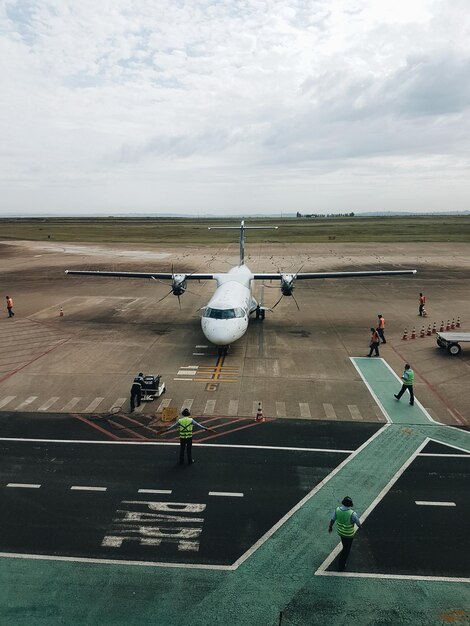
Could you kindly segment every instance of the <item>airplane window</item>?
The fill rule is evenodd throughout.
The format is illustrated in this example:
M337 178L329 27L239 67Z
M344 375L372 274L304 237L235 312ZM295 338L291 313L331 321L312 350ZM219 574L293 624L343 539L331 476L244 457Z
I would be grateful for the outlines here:
M241 317L236 312L241 310L243 314L243 309L212 309L214 308L206 308L204 313L204 317L208 318L217 319L231 319L237 317Z

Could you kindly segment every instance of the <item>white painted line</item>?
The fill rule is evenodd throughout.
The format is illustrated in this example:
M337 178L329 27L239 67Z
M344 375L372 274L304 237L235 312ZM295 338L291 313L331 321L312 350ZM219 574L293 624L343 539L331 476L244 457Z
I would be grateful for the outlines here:
M50 408L53 404L59 400L59 397L53 397L48 400L42 405L38 408L38 411L45 411Z
M181 411L186 408L190 411L193 403L194 401L194 399L185 399L181 408Z
M169 563L163 562L141 561L134 561L115 559L105 559L78 557L69 557L50 555L29 554L17 553L0 552L0 558L16 558L36 560L61 561L74 562L95 563L99 564L102 563L116 565L125 565L155 567L193 569L220 570L231 571L236 568L232 566L197 564Z
M0 403L0 408L2 408L8 404L17 397L15 396L8 396L1 400Z
M138 489L138 493L157 494L168 494L168 495L172 494L172 490L168 490L150 489Z
M454 444L450 444L445 442L442 442L437 439L430 437L430 441L453 448L460 451L470 453L470 450L466 450L466 449L461 447ZM449 427L452 428L453 433L454 431L455 433L455 428ZM422 453L422 455L426 454L427 453ZM466 431L459 431L462 432L466 432ZM467 432L468 435L470 433Z
M363 523L368 516L382 499L383 499L390 489L411 464L429 441L429 438L425 438L415 451L398 470L383 489L379 493L368 508L366 510L360 517L361 523ZM342 544L340 542L319 567L315 573L315 575L322 575L327 568L333 561L342 548ZM388 428L387 424L384 428ZM351 455L350 459L355 455Z
M300 413L301 417L304 418L311 418L311 415L310 408L308 403L299 403Z
M28 406L34 402L38 397L39 396L31 396L27 398L14 409L16 410L20 410Z
M338 418L334 409L333 405L327 403L325 404L324 402L323 406L325 414L327 419L333 420L337 420Z
M95 411L96 409L101 403L104 399L103 397L96 397L86 408L84 411L86 413Z
M190 365L192 366L181 366L180 369L198 369L199 366L195 365Z
M470 454L456 454L426 453L422 453L418 456L423 457L432 457L453 458L465 458L470 459Z
M392 420L387 412L376 395L366 379L354 360L355 357L349 357L354 367L358 373L360 377L366 386L369 392L373 398L383 414L385 418L388 423L392 423Z
M229 401L228 414L230 416L236 416L238 413L239 400L231 400Z
M208 346L206 345L196 345L195 348L208 348Z
M245 493L235 492L209 492L208 495L211 496L217 496L236 497L243 497Z
M83 486L71 486L70 490L81 491L106 491L108 487L103 487Z
M194 382L194 379L192 378L179 378L177 377L172 379L175 381L187 381Z
M14 483L9 483L5 486L7 487L18 488L34 488L36 489L41 487L41 485L39 484L32 484Z
M415 501L416 506L417 505L424 506L436 506L451 507L455 507L457 503L453 502L448 502L428 501Z
M114 402L110 407L109 410L110 410L117 407L121 408L125 403L127 399L128 398L117 398Z
M286 417L286 406L285 402L276 402L276 413L277 417Z
M196 356L205 356L206 354L207 353L197 352L193 352L192 354Z
M181 376L190 375L194 376L197 372L197 370L180 370L177 372L177 376Z
M180 446L179 442L140 441L116 441L84 440L52 439L22 438L8 438L0 437L0 441L13 441L21 443L60 443L81 444L104 445L130 445L147 446ZM347 454L352 454L357 452L357 450L343 449L316 448L294 447L263 446L259 445L234 444L197 443L197 447L218 448L251 449L282 451L309 452L317 452Z
M214 414L216 402L216 400L207 400L203 413L209 415L210 415Z
M163 400L162 401L158 407L157 409L157 413L162 411L164 409L162 408L167 408L171 403L172 398L167 398Z
M381 574L361 573L345 572L323 571L318 573L318 575L327 576L335 576L359 578L393 579L402 580L418 580L442 582L465 583L470 583L470 578L462 578L454 577L456 578L448 577L411 575L393 574Z
M73 397L63 408L62 406L62 411L69 411L76 406L81 399L81 397Z
M350 413L353 420L363 420L362 414L360 412L357 406L355 405L348 405L348 409Z

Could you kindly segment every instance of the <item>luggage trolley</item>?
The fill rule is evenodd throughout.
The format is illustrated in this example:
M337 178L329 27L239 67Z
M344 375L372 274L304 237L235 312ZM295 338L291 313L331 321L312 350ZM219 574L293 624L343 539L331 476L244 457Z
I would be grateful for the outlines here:
M161 381L161 375L146 375L143 382L141 396L141 401L151 401L159 397L164 393L166 388L165 383Z

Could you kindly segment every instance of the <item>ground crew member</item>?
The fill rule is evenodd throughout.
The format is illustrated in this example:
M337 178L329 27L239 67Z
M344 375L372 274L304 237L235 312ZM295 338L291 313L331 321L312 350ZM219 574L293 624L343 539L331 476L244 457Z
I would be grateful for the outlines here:
M386 340L384 335L384 331L385 321L382 315L380 313L378 316L378 322L377 331L383 344L385 344Z
M368 355L366 356L371 357L372 353L375 349L375 356L379 357L379 349L378 347L380 342L379 335L377 330L373 328L371 328L371 333L372 333L370 341L370 351Z
M141 403L142 389L144 381L143 373L141 372L135 377L131 388L130 399L130 411L133 412L136 406L140 406Z
M161 431L158 434L169 431L177 426L179 430L180 442L179 465L184 465L184 452L186 448L188 466L195 462L192 458L192 436L193 426L195 425L204 430L216 432L214 429L205 427L189 416L191 415L189 409L185 408L181 413L181 417L167 428Z
M355 534L355 525L361 529L361 523L357 514L352 510L353 502L349 495L342 500L342 505L336 508L332 515L329 525L328 532L332 532L334 523L336 522L338 535L340 536L343 547L338 560L338 571L344 571Z
M14 316L13 307L13 299L9 296L7 294L6 299L6 303L8 314L8 315L10 318Z
M413 389L414 377L414 373L409 364L405 364L404 371L402 377L403 382L402 387L399 393L393 396L399 401L401 397L408 389L410 396L410 405L413 406L414 404L414 393Z
M423 316L424 308L426 300L425 296L421 293L420 292L419 299L419 316Z

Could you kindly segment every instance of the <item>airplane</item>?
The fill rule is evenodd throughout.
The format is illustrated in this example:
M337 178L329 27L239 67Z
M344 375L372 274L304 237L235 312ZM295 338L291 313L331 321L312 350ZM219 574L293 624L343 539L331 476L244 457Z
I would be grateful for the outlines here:
M331 272L261 273L253 273L245 263L245 230L277 229L277 226L245 226L244 219L239 226L223 226L209 227L209 230L240 230L240 256L238 265L223 273L195 273L124 272L92 270L88 271L66 270L64 274L71 275L150 279L160 282L171 279L171 291L160 301L172 293L179 298L187 289L187 280L216 280L217 288L206 306L202 307L201 325L203 333L209 342L226 351L227 347L242 337L247 331L250 315L256 311L257 318L264 319L266 310L272 310L284 296L293 298L298 308L298 304L293 295L296 281L301 280L400 275L416 274L416 270L382 270ZM280 280L281 297L272 308L261 306L252 295L251 289L253 280L267 281Z

